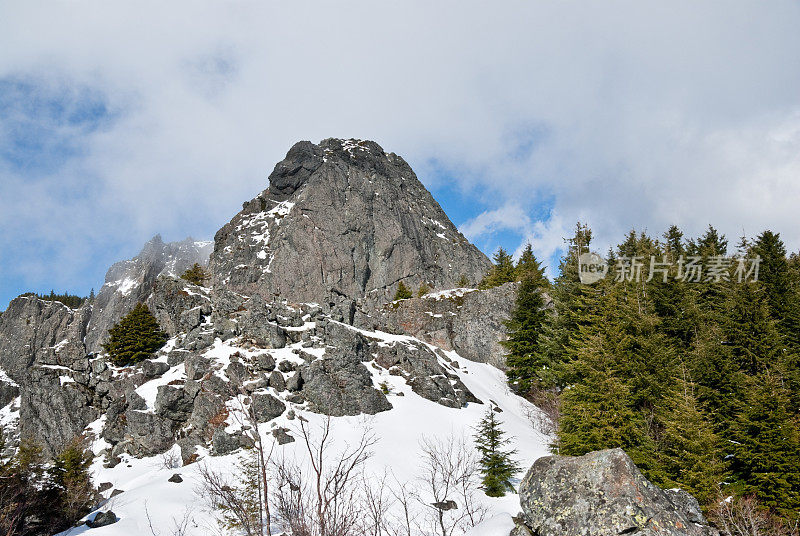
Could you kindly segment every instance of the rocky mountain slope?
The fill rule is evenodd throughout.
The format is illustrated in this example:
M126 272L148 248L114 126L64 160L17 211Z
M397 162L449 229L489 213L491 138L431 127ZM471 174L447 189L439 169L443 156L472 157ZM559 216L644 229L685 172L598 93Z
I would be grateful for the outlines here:
M19 437L32 437L51 455L79 434L93 436L106 465L113 466L124 456L153 456L178 445L186 462L201 452L224 455L241 446L240 436L225 423L227 404L245 393L266 423L288 412L308 411L336 416L384 413L393 408L383 383L401 383L430 404L456 409L482 403L461 380L464 372L448 352L454 350L475 361L500 363L498 341L502 336L501 318L513 303L513 287L485 292L470 289L448 292L460 280L478 281L490 266L489 260L460 234L403 159L372 142L328 139L318 144L298 142L270 175L270 185L217 233L213 244L194 240L166 244L157 236L135 258L112 265L96 298L77 309L28 296L14 299L0 319L0 416L11 448ZM153 359L130 367L115 367L101 351L108 329L139 301L145 301L171 339ZM424 282L440 294L391 303L400 281L415 288ZM211 276L207 287L194 286L176 276L195 263L208 264Z

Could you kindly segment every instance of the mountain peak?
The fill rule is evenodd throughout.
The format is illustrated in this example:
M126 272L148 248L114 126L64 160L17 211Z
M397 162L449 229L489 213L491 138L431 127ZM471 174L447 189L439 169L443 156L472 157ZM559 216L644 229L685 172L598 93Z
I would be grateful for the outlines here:
M317 144L306 141L296 142L269 176L269 188L243 206L242 211L217 233L211 267L215 287L223 286L247 295L259 294L268 299L278 295L293 301L304 302L324 300L328 303L350 302L360 299L382 304L391 299L400 281L415 287L423 282L435 288L453 288L462 275L473 281L479 281L491 264L487 257L464 238L404 160L372 141L329 138Z

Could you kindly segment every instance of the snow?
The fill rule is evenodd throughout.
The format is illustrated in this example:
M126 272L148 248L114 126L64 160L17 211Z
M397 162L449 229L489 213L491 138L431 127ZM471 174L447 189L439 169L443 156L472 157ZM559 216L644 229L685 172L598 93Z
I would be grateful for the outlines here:
M127 278L118 283L117 290L124 296L128 296L133 289L138 283L137 281L131 278Z
M0 381L10 384L14 386L18 386L18 384L12 380L2 368L0 368Z
M429 299L433 299L437 300L450 298L461 297L468 293L477 291L477 289L469 288L456 288L452 289L448 289L440 291L428 293L422 298Z
M185 380L185 368L183 363L171 368L160 377L145 383L138 387L135 392L143 398L147 405L147 409L141 411L147 413L152 413L155 408L155 403L158 390L158 387L166 385L175 380Z
M515 525L511 515L507 513L504 513L493 517L481 523L465 533L465 536L508 536Z
M19 408L21 397L16 397L8 404L2 408L0 408L0 428L5 429L17 429L16 423L19 418Z

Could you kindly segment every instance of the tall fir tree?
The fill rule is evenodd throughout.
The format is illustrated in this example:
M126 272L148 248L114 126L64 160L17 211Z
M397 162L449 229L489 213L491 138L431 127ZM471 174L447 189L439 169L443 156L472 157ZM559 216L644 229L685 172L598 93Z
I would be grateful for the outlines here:
M158 322L146 305L140 302L125 316L109 330L109 340L102 346L109 355L111 360L117 365L130 365L149 358L166 343L168 336L160 328Z
M724 478L726 468L721 449L720 441L713 429L711 421L699 405L695 393L696 386L686 377L686 371L682 368L682 376L678 377L670 397L660 410L663 427L659 440L659 456L664 478L663 484L672 487L679 487L695 496L703 505L708 504L717 496L719 488Z
M517 265L517 271L521 279L511 316L506 322L508 338L502 342L508 353L506 357L507 373L510 382L519 393L528 393L534 386L541 387L549 365L544 354L540 350L538 342L547 314L544 308L545 304L542 292L548 285L543 269L528 244Z
M501 423L494 408L490 407L478 425L476 430L475 439L476 447L480 454L479 464L482 475L482 487L487 495L491 497L500 497L515 490L511 480L520 469L518 464L513 458L516 453L516 450L508 450L509 439L505 437L505 433L501 427Z
M733 469L740 480L744 493L755 493L763 505L773 508L783 515L797 517L800 510L800 433L796 417L788 410L790 395L781 377L771 372L765 372L751 379L744 403L744 408L739 416L735 432L736 450Z
M516 268L514 264L512 256L506 252L505 248L499 247L493 258L494 264L479 285L479 288L486 289L496 287L506 283L516 281Z

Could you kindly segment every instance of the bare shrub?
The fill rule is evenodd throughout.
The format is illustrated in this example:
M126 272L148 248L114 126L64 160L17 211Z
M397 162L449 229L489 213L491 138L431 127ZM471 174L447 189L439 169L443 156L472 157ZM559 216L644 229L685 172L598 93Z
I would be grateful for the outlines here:
M212 508L221 512L224 524L229 528L236 528L247 536L262 536L263 530L258 514L258 506L252 504L252 495L243 491L241 482L236 482L233 477L228 477L219 472L211 470L206 464L199 468L201 480L201 494L208 502ZM246 480L243 485L249 485Z
M535 408L525 407L524 412L534 430L544 435L552 436L557 433L560 416L560 399L557 393L551 390L546 390L533 388L527 393L526 398L534 404Z
M760 506L753 495L736 498L720 498L709 512L709 517L717 526L722 534L726 536L798 536L798 525L796 521L792 527L787 521L776 516L766 509Z
M476 498L479 489L478 466L477 454L463 437L450 436L445 439L422 438L421 446L423 467L420 479L422 485L419 496L420 500L428 509L423 529L427 534L437 534L441 536L452 536L456 531L464 532L483 521L487 514L486 508L481 505Z
M349 445L339 452L334 452L334 444L331 435L331 420L329 416L314 434L305 420L300 420L299 434L307 455L305 463L288 460L283 457L274 463L275 484L273 488L272 499L273 508L284 532L293 536L361 536L367 517L365 513L362 494L364 481L362 471L364 462L372 455L370 449L377 440L366 430L355 445Z
M193 511L188 505L185 509L181 518L172 517L169 535L172 536L187 536L190 534L189 530L190 526L196 527L197 525L194 520ZM154 526L147 506L147 502L145 501L144 506L146 519L152 536L161 536L161 531L157 530Z
M384 528L390 536L412 536L413 531L418 527L419 512L413 507L420 502L416 491L409 482L401 482L394 477L394 482L389 490L394 500L395 509L394 507L387 517Z
M392 507L396 501L388 490L386 483L389 475L385 471L380 480L371 481L367 479L363 479L363 494L362 499L364 515L364 534L372 536L383 536L389 533L388 527L389 523L388 515Z
M183 465L183 461L180 454L176 449L172 448L172 449L166 451L159 456L159 465L161 469L171 470L181 468Z

